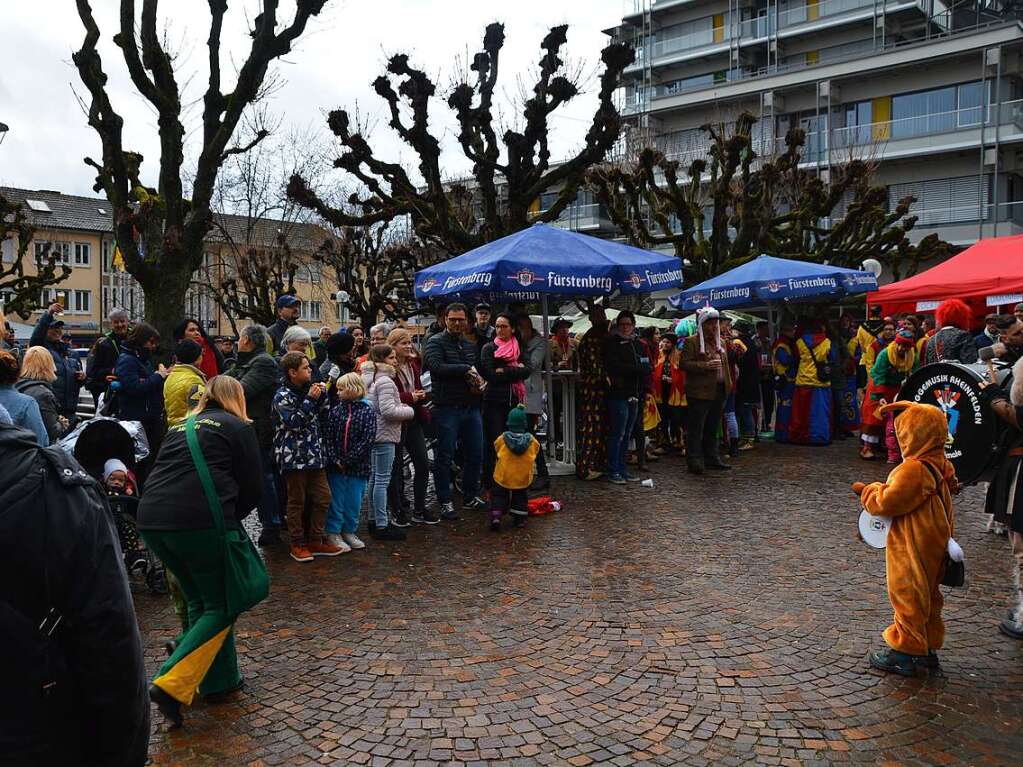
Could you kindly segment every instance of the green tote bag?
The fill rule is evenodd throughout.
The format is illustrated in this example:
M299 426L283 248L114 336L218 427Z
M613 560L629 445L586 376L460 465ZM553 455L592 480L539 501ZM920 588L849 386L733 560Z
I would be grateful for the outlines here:
M229 531L225 529L222 507L207 464L198 441L195 424L195 414L186 418L185 429L186 441L205 493L216 528L223 541L225 558L225 589L228 612L237 615L250 609L265 599L269 593L269 574L253 543L243 529Z

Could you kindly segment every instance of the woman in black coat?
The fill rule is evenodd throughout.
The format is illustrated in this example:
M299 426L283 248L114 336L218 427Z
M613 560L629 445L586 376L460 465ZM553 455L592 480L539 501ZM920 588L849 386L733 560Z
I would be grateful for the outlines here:
M499 314L495 321L495 339L482 347L480 358L479 373L488 384L482 395L482 417L484 437L484 462L481 482L486 489L491 486L496 457L494 442L504 431L508 414L511 409L522 402L521 393L522 387L514 384L523 384L532 373L524 346L520 345L520 352L517 365L498 356L498 347L513 342L518 343L513 331L513 320L509 314Z

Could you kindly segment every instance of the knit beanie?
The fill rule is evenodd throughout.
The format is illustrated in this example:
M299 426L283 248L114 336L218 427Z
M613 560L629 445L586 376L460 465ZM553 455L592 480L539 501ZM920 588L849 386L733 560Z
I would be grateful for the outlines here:
M508 430L515 433L524 433L528 431L528 420L524 405L518 405L509 412L506 425Z
M911 331L905 328L899 330L896 335L895 342L902 345L913 346L915 345L915 339Z
M331 335L325 342L325 347L328 354L335 356L349 353L353 348L355 343L355 339L353 335L349 333L342 333L338 332Z
M718 311L712 307L707 306L697 310L697 333L699 340L700 354L706 354L703 326L706 321L714 319L719 319L720 315ZM716 334L715 345L717 350L721 352L721 347L720 330Z
M177 344L174 355L177 362L184 364L193 364L201 358L202 354L202 347L194 341L189 339L184 339Z

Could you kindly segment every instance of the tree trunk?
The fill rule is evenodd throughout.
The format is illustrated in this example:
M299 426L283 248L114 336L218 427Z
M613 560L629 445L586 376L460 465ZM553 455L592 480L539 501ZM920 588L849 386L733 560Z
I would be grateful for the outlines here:
M145 321L153 326L160 334L158 357L161 361L168 361L172 355L175 344L173 336L174 329L184 317L184 311L186 294L191 282L191 273L180 268L176 269L181 274L172 274L165 266L153 280L139 281L145 296Z

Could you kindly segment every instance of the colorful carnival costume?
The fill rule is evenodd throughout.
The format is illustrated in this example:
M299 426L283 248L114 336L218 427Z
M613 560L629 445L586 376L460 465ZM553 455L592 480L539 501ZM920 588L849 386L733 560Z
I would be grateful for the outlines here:
M870 515L892 518L886 546L886 574L888 593L894 613L894 621L882 634L890 649L872 653L870 661L874 667L912 677L917 667L934 667L937 663L936 651L942 647L944 634L941 612L943 601L939 589L950 538L955 530L951 493L958 485L953 467L945 458L944 448L948 433L947 419L938 407L902 401L884 406L881 414L899 414L894 424L905 461L890 473L886 481L867 484L857 482L852 486Z
M607 465L607 446L609 435L609 423L606 404L608 385L603 358L603 341L609 335L606 322L593 325L584 335L578 347L579 368L580 372L577 391L578 414L577 419L577 455L576 466L577 476L582 479L592 479L601 475Z
M795 343L798 363L788 434L789 441L794 444L825 445L831 443L832 400L830 374L824 371L835 364L835 355L830 341L821 329L814 332L804 333Z
M863 424L883 431L889 461L894 463L899 461L899 449L893 422L894 415L882 416L878 411L881 404L894 402L906 377L918 367L918 362L915 349L915 340L908 330L903 329L899 331L894 340L877 357L871 372L871 382L864 399L862 414Z
M840 335L839 361L843 368L843 374L841 384L835 391L836 406L835 421L836 429L846 436L860 428L860 407L858 399L858 385L857 374L859 367L861 351L859 343L855 335L850 336Z
M794 343L791 338L785 335L779 335L772 349L772 366L775 379L776 399L775 426L775 440L779 442L788 442L793 398L797 368L797 362Z
M687 404L685 389L685 374L679 366L680 351L675 347L668 353L660 352L653 371L654 383L654 399L661 416L661 448L673 447L679 450L683 450L683 426Z

